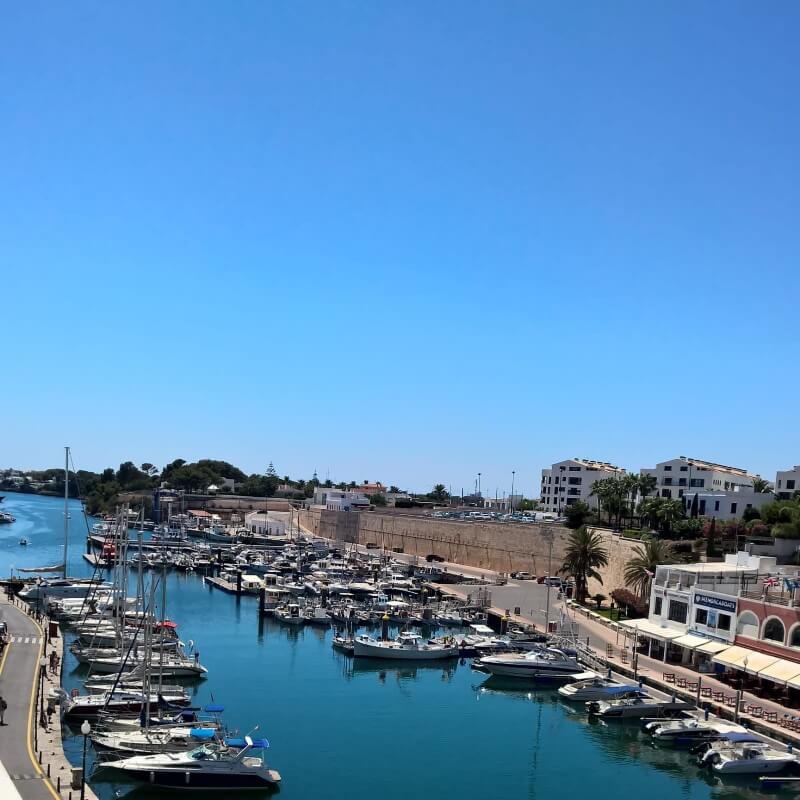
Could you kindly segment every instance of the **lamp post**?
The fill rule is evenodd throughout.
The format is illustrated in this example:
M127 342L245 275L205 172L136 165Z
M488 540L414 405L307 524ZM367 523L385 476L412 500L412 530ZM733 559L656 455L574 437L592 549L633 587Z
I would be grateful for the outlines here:
M44 726L44 709L43 698L44 680L48 661L46 657L42 656L39 661L40 671L39 680L40 712L39 721L40 725Z
M91 727L89 721L85 719L81 725L80 730L83 736L83 749L82 764L80 800L85 800L85 784L86 780L85 776L86 760L87 738L91 731Z
M512 470L512 483L510 503L510 510L512 515L514 510L513 503L514 505L514 497L515 475L515 470Z
M481 487L481 472L478 472L478 498L482 500Z

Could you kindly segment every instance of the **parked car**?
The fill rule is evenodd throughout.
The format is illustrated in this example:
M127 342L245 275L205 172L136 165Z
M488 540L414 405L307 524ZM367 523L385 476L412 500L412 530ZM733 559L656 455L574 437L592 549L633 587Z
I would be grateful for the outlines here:
M511 573L512 579L521 580L531 580L535 577L528 572L524 571L517 571Z

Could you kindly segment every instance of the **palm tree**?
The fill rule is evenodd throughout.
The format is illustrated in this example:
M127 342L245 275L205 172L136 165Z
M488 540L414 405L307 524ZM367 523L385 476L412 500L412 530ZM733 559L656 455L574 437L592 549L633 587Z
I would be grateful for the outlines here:
M667 500L665 499L658 510L657 515L660 522L662 523L664 532L668 534L671 530L672 524L685 516L685 510L682 502L678 500Z
M625 566L624 578L627 585L638 592L640 597L644 598L649 595L651 583L657 566L662 564L669 563L674 560L674 554L670 546L662 540L652 538L644 541L643 545L635 547L633 551L634 554Z
M757 493L767 493L769 490L769 481L757 475L753 480L753 491Z
M602 584L602 578L596 568L608 565L608 551L604 548L600 534L588 530L585 525L570 533L564 560L559 572L574 577L576 589L576 598L579 603L584 603L587 595L587 584L589 578L593 578Z
M656 476L649 474L640 474L638 477L638 487L639 493L642 497L643 500L650 495L657 488L657 480Z

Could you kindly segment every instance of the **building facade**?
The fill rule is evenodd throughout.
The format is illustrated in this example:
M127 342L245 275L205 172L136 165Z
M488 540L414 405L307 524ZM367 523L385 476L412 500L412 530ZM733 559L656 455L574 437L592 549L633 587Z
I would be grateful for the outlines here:
M540 501L545 512L560 514L566 506L582 501L594 506L597 500L591 496L593 484L599 480L614 477L620 477L627 472L623 469L606 462L575 458L555 463L549 468L542 470Z
M775 484L775 493L778 498L784 500L793 498L796 492L800 490L800 465L796 465L791 469L777 472Z
M643 474L655 476L657 483L653 494L668 499L679 499L691 491L734 492L753 489L753 481L757 476L742 469L681 456L657 464L652 468L644 468L639 471Z
M752 508L759 509L764 505L774 500L774 495L770 493L760 493L745 489L733 491L711 491L688 489L683 496L688 511L694 503L695 494L697 496L698 516L718 519L724 521L740 518L746 510Z

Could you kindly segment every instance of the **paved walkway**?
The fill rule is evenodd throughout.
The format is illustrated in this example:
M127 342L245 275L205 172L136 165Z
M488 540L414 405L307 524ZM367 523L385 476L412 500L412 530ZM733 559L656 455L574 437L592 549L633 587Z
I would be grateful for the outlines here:
M3 595L0 599L0 613L9 626L10 641L0 666L0 692L9 706L5 715L5 726L0 727L0 760L23 800L64 800L79 797L79 789L71 789L71 766L63 752L59 714L54 714L51 724L43 726L39 718L38 683L40 658L54 650L63 661L63 640L60 636L47 643L44 630L28 613L28 607L18 599L11 602ZM43 684L45 703L49 690L60 687L60 675L51 675L48 668ZM96 800L96 796L87 783L85 790L86 800Z

